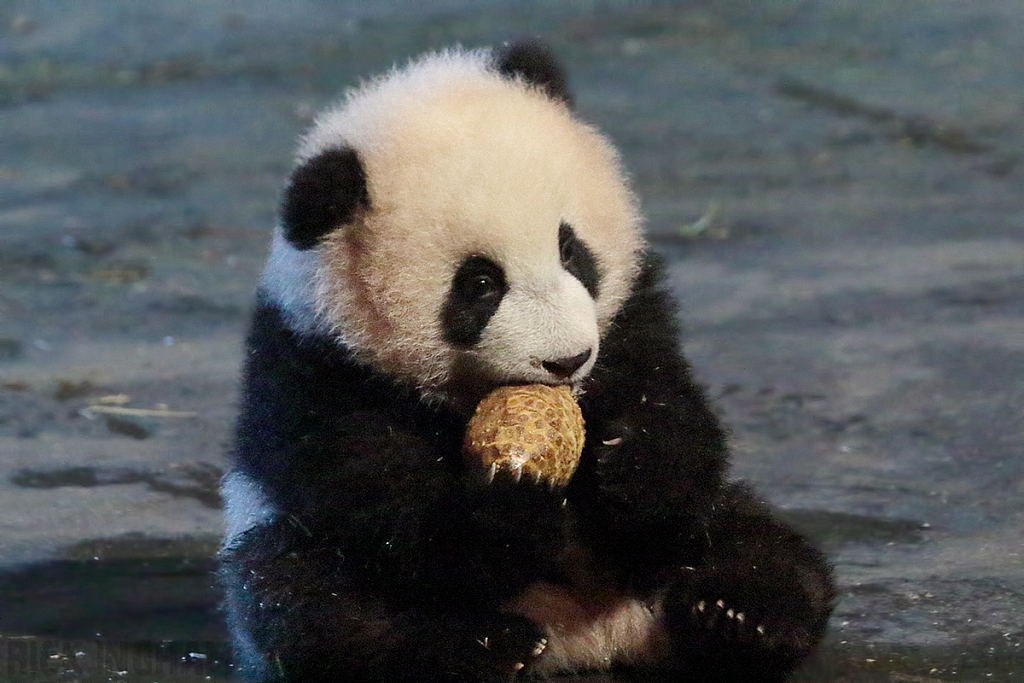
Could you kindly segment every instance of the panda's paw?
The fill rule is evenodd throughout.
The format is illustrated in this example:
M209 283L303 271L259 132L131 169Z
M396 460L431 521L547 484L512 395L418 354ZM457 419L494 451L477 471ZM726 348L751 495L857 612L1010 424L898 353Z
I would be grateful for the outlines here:
M712 574L685 579L671 587L662 602L665 620L680 657L701 668L708 667L729 674L722 680L779 681L808 654L820 637L822 626L817 623L812 607L804 596L781 593L769 579L748 576L734 582L731 577Z
M513 459L494 461L487 472L487 482L493 485L497 480L497 484L528 484L539 485L543 484L553 488L558 485L565 485L562 481L545 471L539 463L529 460L525 461Z
M513 680L518 674L528 672L532 663L543 654L547 646L547 641L542 630L529 619L517 615L504 614L480 621L472 632L472 642L463 650L460 668L469 670L471 679L496 683Z

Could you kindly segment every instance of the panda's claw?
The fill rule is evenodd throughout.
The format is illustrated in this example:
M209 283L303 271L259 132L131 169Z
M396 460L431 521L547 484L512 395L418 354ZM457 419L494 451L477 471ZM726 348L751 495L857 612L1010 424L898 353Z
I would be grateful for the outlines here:
M487 479L489 484L493 482L497 472L497 462L493 462L490 467Z
M710 604L704 600L697 601L690 609L692 617L701 629L712 631L719 629L727 629L737 638L748 641L752 638L763 638L766 633L766 627L755 620L749 618L748 614L728 605L722 598Z
M516 484L520 482L522 478L523 470L522 466L521 465L516 468L515 473L515 478Z
M548 641L543 630L535 623L515 614L497 614L483 615L466 626L472 629L465 634L472 637L464 640L460 639L454 650L449 651L451 665L473 675L468 680L492 683L511 683L519 672L526 673L531 665L546 648Z

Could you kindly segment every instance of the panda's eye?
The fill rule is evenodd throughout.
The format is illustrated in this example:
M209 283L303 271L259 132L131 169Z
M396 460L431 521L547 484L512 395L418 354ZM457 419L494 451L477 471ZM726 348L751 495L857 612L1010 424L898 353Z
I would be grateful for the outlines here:
M453 279L451 295L466 304L473 302L500 299L506 291L506 286L503 269L494 261L484 256L475 255L466 258L457 270Z
M501 294L501 288L495 278L489 274L481 273L474 276L467 286L467 293L471 299L483 299L495 297Z
M478 342L488 322L499 306L508 288L503 269L494 261L482 255L473 255L467 257L456 270L449 293L441 311L441 324L445 340L458 347L469 348Z

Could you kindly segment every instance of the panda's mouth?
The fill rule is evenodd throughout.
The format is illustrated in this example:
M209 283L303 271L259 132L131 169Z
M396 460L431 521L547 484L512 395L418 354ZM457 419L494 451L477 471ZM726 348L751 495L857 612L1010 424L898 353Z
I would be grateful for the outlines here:
M454 360L446 383L438 388L459 411L471 413L479 402L489 393L501 386L524 386L534 384L542 384L550 386L569 386L575 395L582 393L582 386L589 374L589 370L584 371L582 364L570 374L561 377L545 369L541 359L533 359L517 368L504 368L488 362L476 353L459 353Z
M569 379L561 380L541 381L524 379L522 380L513 380L502 382L495 386L523 386L536 385L540 384L554 387L561 386L578 387L583 380L575 381Z
M511 379L493 384L488 392L492 391L500 386L515 386L544 385L554 387L564 386L569 388L574 396L578 398L584 393L583 385L590 373L585 373L578 377L574 378L549 378L541 380L532 378Z

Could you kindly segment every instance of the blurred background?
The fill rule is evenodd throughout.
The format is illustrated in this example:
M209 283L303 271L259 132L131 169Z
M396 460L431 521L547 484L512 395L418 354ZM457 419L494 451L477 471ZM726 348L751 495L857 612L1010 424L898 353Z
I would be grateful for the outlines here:
M221 680L231 669L211 573L222 524L217 486L227 462L247 318L297 137L345 88L422 52L457 43L477 47L532 34L549 42L566 66L581 114L618 143L644 205L651 244L668 257L691 360L733 433L735 477L747 479L835 558L842 592L828 641L799 677L805 681L1024 681L1024 30L1024 5L1017 0L732 0L571 2L356 0L5 2L0 3L0 681Z

